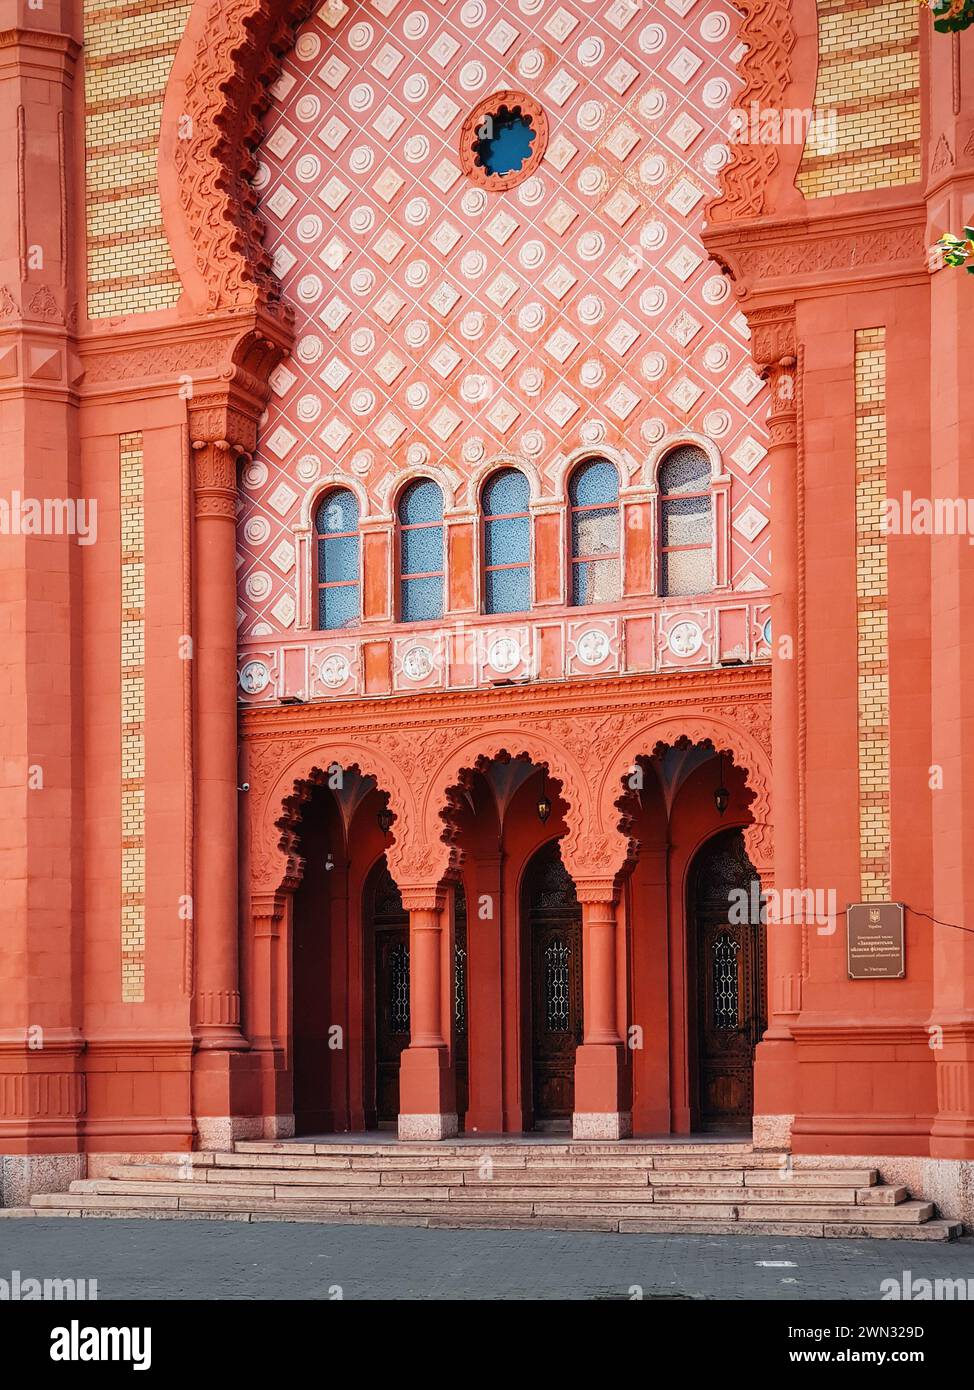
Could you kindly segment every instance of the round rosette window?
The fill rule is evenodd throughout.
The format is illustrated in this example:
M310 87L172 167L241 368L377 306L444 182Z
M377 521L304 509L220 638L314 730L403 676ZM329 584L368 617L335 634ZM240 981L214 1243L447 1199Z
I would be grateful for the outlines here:
M548 119L537 102L523 93L502 90L488 95L470 112L462 128L460 153L463 170L474 183L490 191L503 191L516 186L535 172L543 157L548 138Z

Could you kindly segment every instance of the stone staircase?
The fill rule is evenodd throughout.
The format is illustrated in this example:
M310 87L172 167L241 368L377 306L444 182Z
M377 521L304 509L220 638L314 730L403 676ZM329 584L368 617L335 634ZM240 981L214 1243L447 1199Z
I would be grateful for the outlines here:
M68 1192L33 1196L32 1211L39 1216L183 1218L411 1225L443 1228L572 1229L638 1233L755 1234L948 1240L961 1233L961 1224L937 1218L933 1203L913 1199L904 1187L884 1184L875 1169L819 1169L793 1166L787 1154L754 1151L749 1143L642 1142L545 1142L471 1139L433 1145L382 1142L239 1141L233 1152L128 1157L91 1155L88 1178L72 1182Z

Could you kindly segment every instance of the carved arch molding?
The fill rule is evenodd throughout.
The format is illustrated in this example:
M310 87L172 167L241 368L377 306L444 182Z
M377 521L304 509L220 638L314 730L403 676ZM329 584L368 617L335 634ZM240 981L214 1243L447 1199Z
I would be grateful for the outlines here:
M289 326L291 317L264 245L264 229L252 183L263 117L272 100L271 90L299 28L318 6L319 0L196 0L172 69L164 116L160 182L175 179L167 227L177 268L190 299L207 311L257 309ZM789 0L732 0L743 17L740 36L746 46L738 70L744 85L736 100L780 107L791 76L790 56L796 39ZM709 203L708 220L722 224L763 215L767 210L768 185L779 160L773 145L738 144L720 176L720 193Z
M744 829L749 855L763 877L770 871L772 858L770 735L770 709L766 687L735 703L717 700L677 712L660 696L638 709L604 708L484 721L463 717L430 726L418 711L405 713L395 726L374 730L365 711L341 730L316 722L303 730L244 731L249 782L251 882L255 894L274 894L296 886L302 871L298 834L302 810L312 789L335 766L373 778L394 816L387 852L391 870L401 888L435 885L457 870L460 850L451 828L451 805L471 774L491 759L524 758L546 769L565 808L566 833L561 844L566 865L577 881L602 882L609 893L634 856L624 795L625 779L638 759L647 757L660 747L684 740L706 744L727 756L745 775L751 823Z

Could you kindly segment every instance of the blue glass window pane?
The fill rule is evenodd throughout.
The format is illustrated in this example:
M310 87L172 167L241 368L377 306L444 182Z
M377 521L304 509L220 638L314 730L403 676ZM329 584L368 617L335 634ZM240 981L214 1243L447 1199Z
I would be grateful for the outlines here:
M711 538L710 497L706 495L666 501L662 504L662 530L664 546L681 546L699 544L708 544Z
M496 614L520 613L528 611L530 607L530 571L526 566L513 569L493 570L485 575L485 605L487 613Z
M434 481L423 479L411 484L402 495L398 507L399 519L405 525L410 525L443 520L443 502L441 489Z
M527 511L529 502L529 484L524 474L514 468L493 475L483 493L483 508L485 516L508 515Z
M329 583L346 580L353 581L358 580L358 565L359 545L358 536L349 536L323 539L318 540L318 579L320 583Z
M432 620L442 616L443 592L442 576L403 581L401 588L401 619L406 622Z
M704 452L696 446L683 446L670 453L660 468L659 475L660 492L664 495L685 492L697 492L705 490L709 487L711 473L709 460Z
M332 629L355 624L359 621L360 608L359 601L359 586L355 584L323 589L319 590L319 629Z
M485 527L485 562L488 566L509 564L526 563L530 556L530 524L527 517L515 517L502 520L489 520Z
M578 556L591 556L616 553L619 549L619 516L616 508L578 512L572 515L572 554Z
M499 176L520 170L524 162L529 158L536 133L529 118L522 115L520 109L501 106L497 112L487 116L477 132L477 140L475 147L478 163L491 175Z
M620 573L618 560L581 562L572 566L573 576L573 586L572 603L577 606L615 602L620 596Z
M597 461L581 467L572 477L569 490L571 503L575 506L589 506L614 502L618 499L618 478L614 467L606 461Z
M443 528L436 525L402 532L401 571L403 575L440 571L443 567Z
M319 534L331 534L357 530L359 517L358 503L354 493L349 490L339 490L327 494L322 500L316 512L316 528Z
M709 592L713 586L712 558L708 548L663 553L661 557L661 592L667 596L699 594Z

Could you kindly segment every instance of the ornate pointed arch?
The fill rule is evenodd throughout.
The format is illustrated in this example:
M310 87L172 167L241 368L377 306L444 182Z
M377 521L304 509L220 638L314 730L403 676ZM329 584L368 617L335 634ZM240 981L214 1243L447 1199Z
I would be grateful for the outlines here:
M357 740L328 743L307 740L250 744L249 769L251 780L251 877L255 892L273 893L296 888L304 871L298 851L298 827L303 809L315 786L328 784L329 769L339 766L345 772L374 777L378 791L387 793L394 820L388 852L391 864L403 854L403 846L411 841L418 819L412 790L393 761L377 748Z
M161 121L158 173L167 234L187 299L198 311L256 309L290 323L291 316L264 244L264 225L257 211L257 195L252 183L263 116L272 99L271 88L301 24L315 11L319 0L195 0L171 70Z
M625 828L626 816L623 793L624 779L638 759L650 756L662 745L674 745L684 738L692 743L709 743L715 751L729 757L745 774L747 788L754 794L749 809L752 823L745 828L745 843L755 868L770 872L773 860L773 833L771 795L770 730L766 722L766 711L754 707L757 718L749 730L735 721L730 713L716 712L712 715L684 717L670 715L635 728L606 759L604 772L597 793L601 824L605 827L614 823Z
M420 811L427 841L432 844L438 838L442 845L441 860L445 867L450 855L449 830L442 827L442 810L449 807L456 787L463 785L464 778L494 758L525 758L546 769L551 778L560 784L560 799L566 804L565 819L569 829L561 843L562 857L574 879L613 877L623 869L628 855L628 839L613 827L598 826L588 777L582 763L563 742L533 728L517 729L501 727L473 735L449 752L430 779L426 796Z

